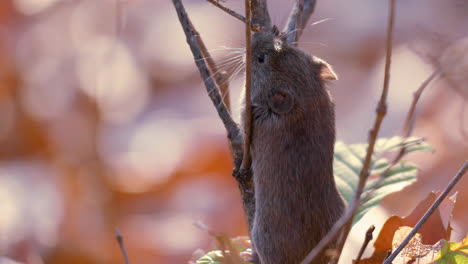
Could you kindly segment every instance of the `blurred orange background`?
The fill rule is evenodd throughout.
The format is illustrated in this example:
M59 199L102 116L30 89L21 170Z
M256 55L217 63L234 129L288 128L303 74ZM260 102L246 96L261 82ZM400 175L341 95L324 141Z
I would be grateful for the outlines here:
M0 257L0 263L113 263L124 263L114 236L114 228L119 227L132 263L186 263L197 248L207 250L213 241L209 234L193 225L200 221L212 230L234 236L247 233L236 183L231 176L232 165L225 133L200 78L171 2L165 0L10 0L1 0L0 5ZM461 0L415 0L397 2L393 64L389 98L389 109L380 136L399 135L414 91L431 73L441 57L464 57L444 78L435 81L421 97L414 135L426 138L436 149L436 153L412 155L408 158L422 167L418 182L399 193L385 198L383 207L372 211L363 221L380 227L389 214L406 215L430 190L442 190L468 156L468 110L465 106L468 98L468 44L457 54L447 54L447 48L468 36L468 2ZM310 23L326 20L308 27L302 37L300 47L326 60L333 66L340 78L330 86L336 103L338 138L348 143L366 142L383 80L387 0L319 1ZM231 50L223 47L243 48L243 24L202 0L185 0L187 11L217 61L232 58ZM468 178L464 177L455 189L459 190L458 203L454 212L455 237L463 236L468 231ZM284 26L293 1L268 1L273 23ZM241 74L230 83L234 115L238 118L239 94L243 81ZM351 244L360 245L366 226L354 228ZM243 14L243 1L229 0L224 4ZM355 256L354 246L350 244L349 249Z

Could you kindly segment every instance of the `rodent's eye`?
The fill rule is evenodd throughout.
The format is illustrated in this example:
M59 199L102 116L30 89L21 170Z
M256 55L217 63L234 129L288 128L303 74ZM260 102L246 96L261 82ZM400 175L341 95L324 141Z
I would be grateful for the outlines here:
M260 53L262 54L258 55L257 59L258 61L258 63L265 63L266 55L264 53Z

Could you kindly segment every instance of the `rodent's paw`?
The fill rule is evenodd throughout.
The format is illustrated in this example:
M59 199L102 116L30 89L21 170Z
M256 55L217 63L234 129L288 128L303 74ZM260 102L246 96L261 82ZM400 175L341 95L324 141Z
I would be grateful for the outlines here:
M288 92L282 91L276 91L270 99L269 102L269 106L273 112L277 113L278 114L283 114L288 113L292 109L294 104L294 100L292 96Z

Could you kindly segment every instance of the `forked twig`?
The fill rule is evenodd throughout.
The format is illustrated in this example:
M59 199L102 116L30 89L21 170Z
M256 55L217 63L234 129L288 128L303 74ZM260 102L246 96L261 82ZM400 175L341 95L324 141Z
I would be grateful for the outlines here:
M302 262L304 264L310 263L317 257L319 253L327 247L329 243L337 237L340 230L343 230L337 245L337 250L340 255L352 225L353 218L360 204L360 198L369 174L371 160L380 127L387 110L387 99L390 76L390 70L392 50L394 17L395 15L395 0L389 0L389 11L387 33L387 41L385 71L384 83L380 99L376 111L376 117L373 128L369 132L368 148L361 172L359 182L353 199L348 209L345 213L334 225L328 233L319 243L306 257ZM334 259L334 263L338 262L339 257Z
M246 69L245 92L245 101L244 124L244 150L241 169L245 171L249 169L251 161L250 154L250 150L252 127L252 117L251 94L251 60L252 56L251 45L251 0L245 0L246 23L245 26L246 50Z
M268 12L267 4L267 0L251 0L251 26L262 31L265 31L271 29L272 27L270 16Z
M419 87L413 94L413 100L407 114L402 133L402 135L405 139L411 135L414 128L415 120L416 106L422 94L426 88L431 82L439 77L441 72L440 69L436 69L427 79L423 81ZM400 150L394 159L392 164L396 164L404 155L406 150L406 146L402 146Z
M296 0L295 4L288 19L288 21L284 30L287 34L287 43L296 43L293 45L297 45L297 42L301 32L303 28L302 21L302 17L304 6L304 0Z
M243 143L240 128L233 120L226 106L222 102L222 98L216 83L210 76L210 72L207 63L210 60L204 61L208 56L204 55L199 35L193 26L186 12L181 0L172 0L188 42L194 57L195 62L204 81L205 86L209 96L217 111L227 131L227 132L235 167L233 171L233 175L237 181L241 195L244 209L247 219L249 230L252 228L255 208L254 189L251 170L242 170L241 167L243 156ZM252 0L252 19L256 16L256 21L261 22L258 26L264 28L271 27L268 12L266 9L266 0Z
M366 248L369 243L373 238L373 233L375 229L375 225L371 225L366 232L365 237L365 239L363 243L356 259L353 263L354 264L358 264L361 259L364 252Z
M243 16L234 11L219 3L219 1L213 0L206 0L215 6L219 8L230 15L245 23L246 22L246 18Z
M195 35L195 36L199 45L202 56L204 57L212 75L214 76L217 87L219 87L222 96L222 100L226 107L229 113L231 113L230 104L230 98L229 87L228 76L225 71L220 71L217 66L205 45L199 34Z
M119 246L124 258L125 264L130 264L127 252L123 241L123 237L120 231L116 228L115 231L115 237L119 245Z
M195 62L199 70L201 76L204 80L204 82L207 92L217 111L227 131L228 137L230 140L232 152L234 157L242 156L242 146L240 142L240 131L238 125L233 120L222 100L219 90L215 82L210 76L210 72L200 48L197 35L200 35L195 29L192 24L181 1L182 0L172 0L173 3L186 36L186 40L190 47L194 57Z
M289 43L293 43L297 42L301 35L308 21L315 10L317 0L297 0L289 16L288 21L283 31L287 33L288 37L287 42Z
M420 86L413 94L413 100L410 108L406 117L405 123L402 134L403 134L403 137L407 137L411 135L414 126L415 118L415 112L416 106L422 94L426 88L431 82L439 77L441 72L440 69L436 69L427 79L422 82Z
M456 184L466 172L468 169L468 159L458 172L449 183L445 188L443 192L441 193L437 199L426 212L423 216L414 227L401 243L392 253L388 258L386 258L383 264L390 264L401 251L408 243L419 230L422 226L427 220L434 212Z

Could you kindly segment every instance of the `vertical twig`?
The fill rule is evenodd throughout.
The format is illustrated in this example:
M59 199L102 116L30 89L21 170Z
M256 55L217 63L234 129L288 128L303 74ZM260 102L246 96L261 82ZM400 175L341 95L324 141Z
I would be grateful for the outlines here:
M395 0L389 0L389 7L387 31L386 52L385 73L383 87L380 99L376 111L376 119L374 123L374 126L369 133L368 148L361 172L357 188L353 198L352 204L359 205L360 203L360 198L365 186L366 181L368 179L372 155L374 151L374 148L382 122L387 112L387 100L390 78L390 71L392 52L394 20L395 16ZM353 223L353 218L350 218L344 227L337 248L339 252L342 252L344 245ZM356 213L358 206L353 206L353 216ZM340 257L338 257L335 263L337 263Z
M119 245L119 246L124 258L125 264L130 264L127 252L123 241L123 237L121 233L117 227L115 230L115 237Z
M246 68L245 99L244 132L244 150L241 169L245 171L249 169L251 161L250 154L250 148L252 128L252 118L251 95L251 45L251 0L245 0L245 4L246 22L245 27L246 49Z
M296 0L295 4L288 19L288 21L284 30L287 34L287 43L295 43L292 45L297 46L297 42L301 33L303 28L302 21L302 17L304 6L304 0Z
M303 31L306 26L308 21L313 13L314 13L316 4L316 0L296 0L295 4L289 16L288 21L283 31L287 33L288 37L287 42L291 44L297 42L302 34Z
M459 125L459 129L460 133L464 139L466 139L465 143L466 142L468 142L468 132L465 128L466 124L465 123L465 110L466 106L465 102L462 102L462 103L459 114L460 121Z
M458 172L452 179L442 192L437 199L426 212L411 231L405 238L397 248L392 253L388 258L386 258L383 264L390 264L401 251L408 243L432 214L434 213L441 203L461 178L465 174L468 169L468 159Z
M366 232L365 237L365 239L363 243L356 259L353 263L354 264L359 264L359 260L360 261L365 250L370 241L373 239L373 233L375 229L375 225L371 225Z
M389 11L387 33L387 39L385 71L384 83L381 95L376 111L376 117L373 128L369 132L368 148L361 172L358 185L352 201L345 213L334 225L328 233L310 253L306 257L301 263L306 264L312 262L317 257L319 253L327 247L329 243L337 237L340 230L342 230L342 234L337 244L337 250L340 255L352 225L353 218L360 204L360 197L362 193L369 174L371 160L380 127L387 110L387 102L386 104L390 77L390 71L393 36L393 30L395 11L395 0L389 0ZM333 259L332 263L337 263L340 257Z
M181 1L182 0L172 0L174 6L176 10L190 48L194 57L195 62L204 81L205 87L212 102L215 106L219 116L226 128L232 152L235 167L233 173L233 175L237 181L242 198L244 210L247 217L249 230L251 229L253 221L255 208L254 189L251 170L243 170L241 167L244 154L241 132L238 126L233 120L225 104L222 103L222 97L220 96L218 87L215 81L210 77L210 73L208 65L209 60L205 61L205 58L210 56L204 56L203 50L199 43L201 39L192 24ZM271 22L267 7L267 0L251 0L251 11L250 28L254 27L256 30L267 30L271 28Z
M413 100L409 110L408 111L404 125L403 131L402 133L403 137L407 137L411 135L414 126L415 118L415 112L416 106L422 94L426 88L433 80L437 79L440 75L440 69L436 69L420 86L413 94Z
M421 96L425 89L433 80L437 79L440 75L440 69L436 69L420 86L413 94L413 100L409 110L408 111L402 132L402 136L406 138L411 135L414 127L415 120L416 106ZM393 160L392 164L396 164L404 155L406 150L406 146L403 146Z
M271 20L268 11L267 4L267 0L251 0L251 25L257 28L257 27L264 31L268 30L272 28Z
M231 113L230 100L229 84L228 80L228 76L225 71L220 71L217 66L205 45L199 34L195 35L197 41L200 48L200 51L205 59L209 69L211 73L215 80L216 84L220 91L222 100L225 106L229 113Z

